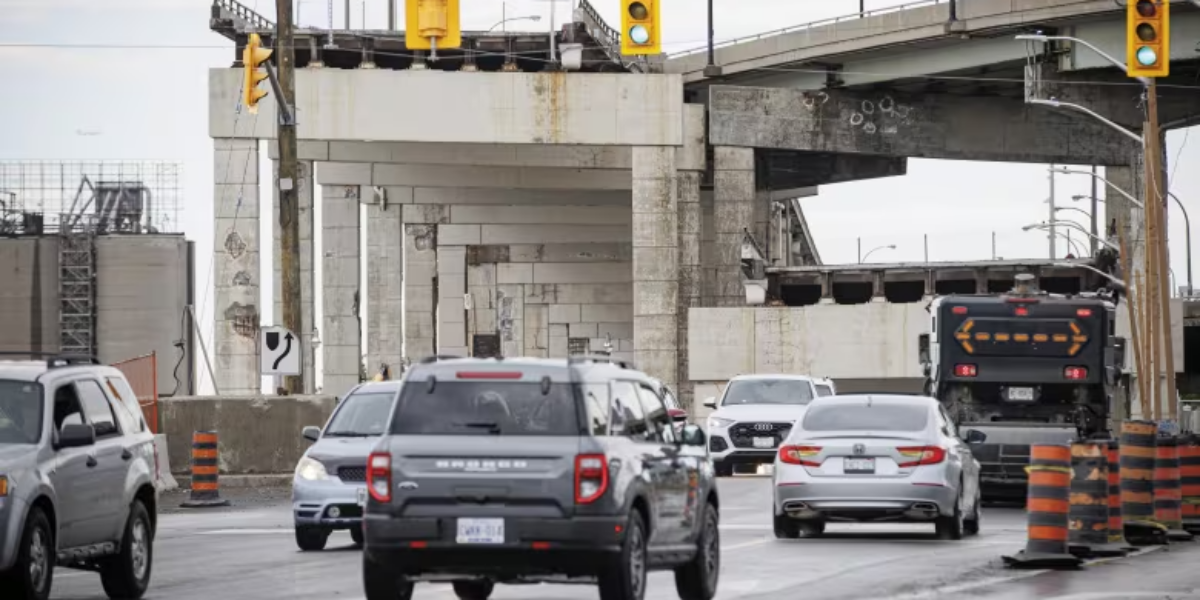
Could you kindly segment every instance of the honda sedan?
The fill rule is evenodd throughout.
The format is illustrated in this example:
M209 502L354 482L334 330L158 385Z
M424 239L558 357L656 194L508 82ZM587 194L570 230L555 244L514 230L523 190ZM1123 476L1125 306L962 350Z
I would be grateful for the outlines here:
M776 454L774 477L774 531L778 538L810 537L823 534L826 522L898 522L934 524L939 538L956 540L980 530L980 507L979 464L936 399L920 396L883 395L871 394L815 398Z

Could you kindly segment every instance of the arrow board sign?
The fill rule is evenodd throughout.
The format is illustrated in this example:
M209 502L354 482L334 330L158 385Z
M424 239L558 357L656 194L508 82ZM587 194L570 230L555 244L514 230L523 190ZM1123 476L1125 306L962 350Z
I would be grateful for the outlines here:
M261 375L279 375L288 376L301 374L300 345L299 339L286 328L277 326L261 328L260 348L261 364L260 362Z

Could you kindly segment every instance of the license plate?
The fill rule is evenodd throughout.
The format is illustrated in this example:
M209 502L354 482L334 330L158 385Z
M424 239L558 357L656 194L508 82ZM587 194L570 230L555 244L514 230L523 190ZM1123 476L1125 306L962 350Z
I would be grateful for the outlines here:
M753 447L758 448L775 448L775 438L771 437L754 437L753 440Z
M1031 387L1011 387L1007 389L1008 399L1014 401L1032 401L1034 398L1034 389Z
M873 458L845 458L843 471L848 474L873 474L875 471L875 463Z
M502 544L505 540L505 524L503 519L458 518L457 523L457 532L456 541L460 544Z
M357 504L361 507L365 507L367 503L368 499L368 489L364 487L357 489Z

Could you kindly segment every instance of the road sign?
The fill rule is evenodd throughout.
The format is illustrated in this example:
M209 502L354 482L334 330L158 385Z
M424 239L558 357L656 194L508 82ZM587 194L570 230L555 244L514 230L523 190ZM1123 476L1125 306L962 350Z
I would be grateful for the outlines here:
M301 375L301 351L299 338L293 335L288 329L278 326L262 327L260 342L260 363L261 375Z

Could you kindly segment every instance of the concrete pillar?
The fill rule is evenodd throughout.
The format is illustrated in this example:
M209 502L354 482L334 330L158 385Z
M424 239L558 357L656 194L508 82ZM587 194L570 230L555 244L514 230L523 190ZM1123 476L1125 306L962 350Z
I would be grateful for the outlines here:
M701 306L702 271L701 264L702 215L700 195L701 172L696 171L678 171L677 182L679 267L678 271L679 285L678 334L677 342L678 354L677 398L685 406L693 406L693 386L689 376L688 332L689 324L689 310Z
M303 394L315 394L315 376L314 355L311 345L312 335L316 327L314 307L314 199L314 171L312 161L300 161L297 182L300 223L301 313L301 330L294 332L300 339L302 355ZM282 265L280 240L282 235L279 220L279 199L278 186L273 186L273 210L272 214L274 235L273 254L273 312L275 324L283 326L283 318L281 269ZM278 161L272 161L273 181L278 181Z
M466 246L438 246L437 251L437 354L460 356L469 355L466 332L465 294L467 289Z
M645 372L675 388L678 376L679 294L679 218L675 169L675 149L671 147L634 147L633 152L633 190L632 199L634 323L635 363Z
M434 354L436 329L434 321L435 293L434 281L437 275L437 226L432 224L404 223L403 273L404 323L403 327L404 349L407 359L414 362Z
M361 353L360 290L360 201L361 187L353 185L323 185L323 293L324 315L321 333L324 360L323 371L324 375L323 392L327 394L343 395L360 382Z
M714 152L714 215L715 243L714 306L745 306L745 296L741 281L740 254L744 230L754 230L755 177L753 149L736 147L715 147Z
M872 296L869 302L876 303L887 303L885 285L885 279L883 270L872 273Z
M214 254L213 258L215 299L214 312L213 374L219 393L227 395L260 394L262 388L259 370L258 335L261 322L260 312L259 157L257 140L214 139Z
M714 306L716 262L715 251L714 198L715 194L712 189L700 191L700 209L701 225L700 252L701 280L700 285L701 305L705 307Z
M394 377L398 377L404 354L403 319L403 302L404 278L403 261L404 239L403 213L401 204L377 203L368 206L367 233L367 272L368 324L366 329L367 341L367 370L369 377L378 371L381 364L388 364Z

